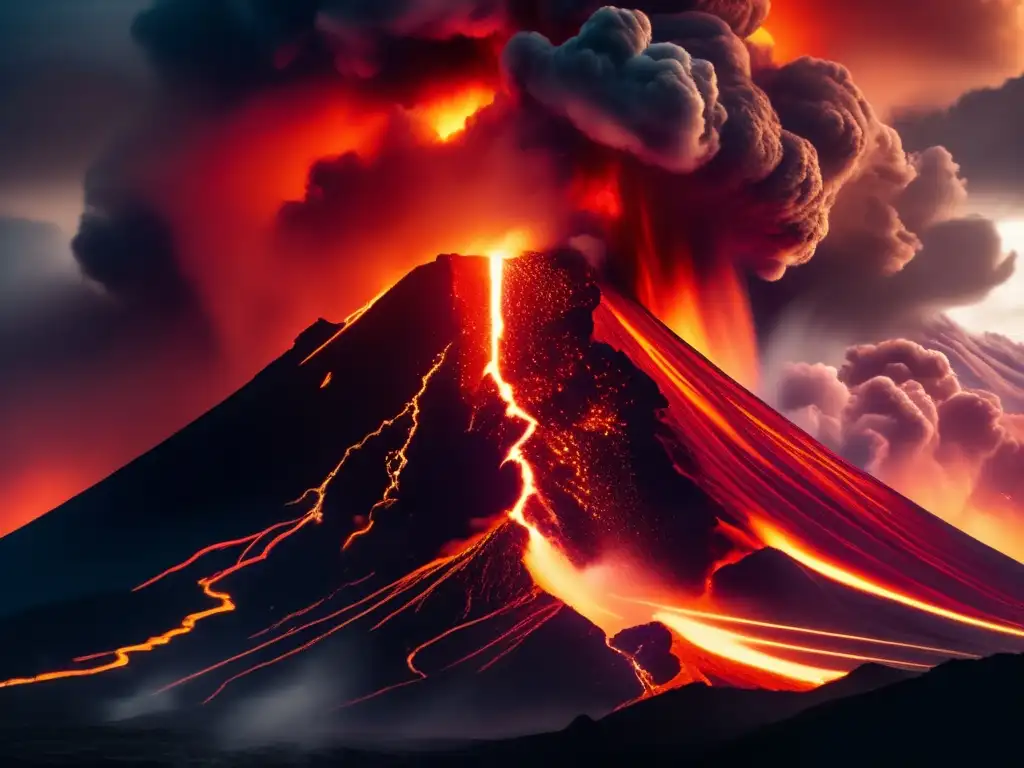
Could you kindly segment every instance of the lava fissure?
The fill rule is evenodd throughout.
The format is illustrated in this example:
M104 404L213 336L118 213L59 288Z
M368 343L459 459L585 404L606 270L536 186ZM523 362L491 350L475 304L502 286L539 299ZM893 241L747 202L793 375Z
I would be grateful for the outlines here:
M43 673L32 677L14 678L0 682L0 688L98 674L128 665L131 655L151 651L170 642L177 637L191 633L198 623L213 616L234 611L236 607L229 593L214 591L213 586L256 563L264 562L277 546L310 524L321 522L328 487L352 455L410 413L418 414L419 402L433 378L444 364L449 348L445 348L422 379L420 389L396 416L385 420L373 431L345 451L342 458L318 487L309 489L291 504L296 504L312 495L317 497L313 507L300 517L274 524L260 531L238 539L222 542L203 548L181 563L171 567L136 587L134 592L149 587L171 575L187 568L209 554L239 546L247 545L234 564L198 581L199 586L205 596L218 602L216 606L187 615L178 626L138 644L121 647L111 651L78 659L114 656L114 661L85 669L70 669ZM250 554L257 545L272 533L283 529L255 555ZM390 483L387 489L397 488L397 473L389 466ZM403 446L408 446L419 424L414 418L409 435ZM366 305L364 312L374 303L375 299Z

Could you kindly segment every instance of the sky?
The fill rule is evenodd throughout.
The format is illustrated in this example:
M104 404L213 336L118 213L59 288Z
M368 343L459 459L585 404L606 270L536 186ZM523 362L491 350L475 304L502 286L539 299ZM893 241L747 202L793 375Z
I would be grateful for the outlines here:
M0 123L2 162L0 166L0 214L55 222L68 237L74 234L82 204L82 181L86 171L122 124L136 111L145 93L146 69L129 33L132 18L147 4L147 0L41 0L0 4L0 88L3 94Z
M1009 280L994 290L983 300L973 305L949 310L949 316L966 328L979 333L994 332L1024 343L1024 272L1018 270ZM1005 250L1024 253L1024 208L1019 218L1013 218L1015 212L1007 211L997 225Z

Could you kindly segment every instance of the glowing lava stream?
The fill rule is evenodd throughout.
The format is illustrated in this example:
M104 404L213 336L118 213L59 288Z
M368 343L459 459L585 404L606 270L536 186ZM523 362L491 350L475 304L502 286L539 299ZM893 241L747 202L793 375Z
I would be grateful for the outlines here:
M686 345L681 345L653 319L607 291L595 319L606 340L623 343L646 356L654 368L654 376L672 403L669 413L675 425L693 445L700 446L701 476L697 479L750 535L824 577L861 592L963 625L1024 639L1024 628L1016 622L1023 605L1018 596L1000 591L999 579L982 577L989 562L993 574L1005 575L989 553L975 558L969 545L946 546L950 534L937 520L817 446L768 407L719 373ZM830 544L844 547L849 555L867 559L879 575L870 576L811 545L807 536L813 532ZM972 602L981 599L1000 610L1000 616L971 615L956 594L969 594ZM885 556L864 554L863 546L883 547ZM922 584L913 574L922 569L930 582ZM1004 618L1007 607L1013 611L1014 621ZM906 562L907 573L900 572L900 559Z
M398 414L384 421L374 430L346 450L341 459L320 486L308 490L291 504L298 503L312 495L317 497L313 507L301 517L274 524L263 530L242 538L222 542L203 548L187 559L139 585L133 591L145 589L172 574L182 571L208 554L247 545L234 564L196 582L205 596L219 602L214 607L187 615L177 627L152 637L141 643L121 647L111 651L75 658L77 662L113 657L111 661L91 667L53 671L29 677L15 678L0 682L2 688L99 674L128 665L131 655L152 651L171 642L174 638L188 634L202 621L213 616L234 611L236 607L229 593L214 590L214 585L256 563L265 561L279 544L311 523L320 523L327 489L351 456L405 416L414 414L409 433L401 449L403 460L399 465L391 465L391 453L388 462L389 485L387 493L396 490L401 469L405 466L404 455L418 427L419 400L426 392L431 380L444 364L448 351L446 347L422 378L419 390ZM258 554L252 555L252 551L272 533L284 529L265 544ZM361 312L365 312L377 299L373 299ZM367 523L365 533L372 524L372 520Z
M506 415L526 424L526 429L510 450L504 462L513 462L519 467L522 483L519 497L507 514L508 518L527 532L528 540L522 561L538 587L565 604L606 633L608 647L629 661L646 697L661 691L633 656L611 645L611 639L622 630L652 622L659 622L693 645L721 658L801 684L816 685L844 676L847 671L812 666L783 659L749 647L754 644L787 648L787 650L867 661L875 658L775 643L748 637L707 625L693 618L668 611L616 611L607 606L608 593L593 585L556 544L548 540L538 528L527 520L525 513L529 501L540 496L534 470L524 453L524 448L540 427L537 420L517 403L513 386L503 378L500 362L504 324L502 303L505 253L497 252L489 256L490 276L491 356L484 373L493 380L506 407ZM680 658L684 670L687 662Z

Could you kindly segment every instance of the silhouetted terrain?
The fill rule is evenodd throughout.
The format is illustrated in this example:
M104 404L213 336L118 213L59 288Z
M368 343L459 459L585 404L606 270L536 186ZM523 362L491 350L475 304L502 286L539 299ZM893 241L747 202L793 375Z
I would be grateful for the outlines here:
M998 655L978 661L950 661L918 678L864 694L815 707L794 718L757 731L715 752L702 765L730 765L773 764L852 766L881 765L896 766L925 765L1010 765L1020 763L1019 725L1024 708L1024 655Z
M596 721L580 719L561 732L447 750L374 752L345 749L300 750L295 747L223 752L204 738L156 728L39 729L0 733L0 755L9 766L120 765L164 767L183 765L278 766L520 766L578 759L601 760L601 764L709 766L788 765L912 766L990 763L998 765L1015 765L1020 715L1024 710L1024 656L1000 655L977 661L952 661L918 677L868 664L841 681L804 694L707 688L698 684L627 708Z

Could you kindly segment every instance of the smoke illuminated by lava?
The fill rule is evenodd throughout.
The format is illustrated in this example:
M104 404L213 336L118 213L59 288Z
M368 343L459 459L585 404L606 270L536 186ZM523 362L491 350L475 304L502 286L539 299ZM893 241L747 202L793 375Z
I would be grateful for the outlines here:
M477 112L493 103L496 95L493 89L486 86L476 86L464 89L442 97L421 107L416 110L436 133L439 140L443 142L449 141L466 128L467 123Z

